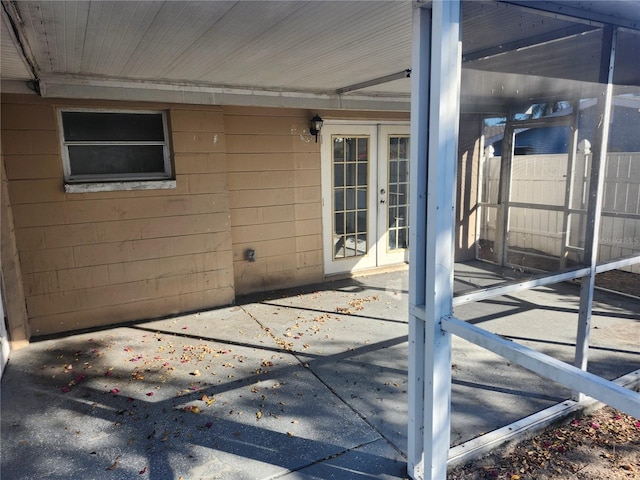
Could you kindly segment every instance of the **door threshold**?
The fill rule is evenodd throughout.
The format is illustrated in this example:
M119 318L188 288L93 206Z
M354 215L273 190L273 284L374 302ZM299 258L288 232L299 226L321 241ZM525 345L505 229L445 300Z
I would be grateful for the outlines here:
M409 266L405 261L405 263L361 269L355 271L331 274L325 274L323 279L329 281L360 277L379 274L408 270Z

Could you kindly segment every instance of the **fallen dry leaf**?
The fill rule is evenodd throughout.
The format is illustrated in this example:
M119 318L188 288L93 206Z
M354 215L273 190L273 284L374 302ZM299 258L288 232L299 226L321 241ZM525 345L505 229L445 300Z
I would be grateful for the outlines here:
M115 470L119 465L119 462L120 456L118 456L112 465L105 470L111 471Z
M600 480L604 478L611 480L623 480L640 478L637 474L638 466L636 454L640 449L640 430L633 425L638 419L617 412L608 406L588 416L572 420L568 423L549 427L528 440L524 441L512 448L498 450L486 457L449 471L447 478L453 480L479 480L489 478L501 480L530 480L569 479ZM584 470L587 464L589 472Z

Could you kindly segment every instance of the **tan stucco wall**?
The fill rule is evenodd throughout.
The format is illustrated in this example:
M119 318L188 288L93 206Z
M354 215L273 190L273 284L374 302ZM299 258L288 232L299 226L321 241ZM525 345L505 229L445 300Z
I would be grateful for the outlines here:
M5 316L9 320L6 325L10 343L12 349L18 348L27 344L30 336L19 256L17 249L13 216L8 190L8 183L2 151L2 145L0 141L0 170L1 174L0 209L1 218L0 229L0 270L2 277L2 297Z
M36 336L156 317L230 304L236 295L318 282L323 280L321 203L320 146L308 132L309 119L316 113L326 118L375 119L408 119L408 114L377 114L373 112L312 112L304 109L256 108L45 99L32 95L2 95L2 137L11 209L15 222L16 264L22 267L22 277L12 283L23 287L30 334ZM169 190L129 191L65 194L56 109L63 107L167 110L177 188ZM256 262L247 261L246 250L256 251Z
M241 294L320 282L324 277L322 250L322 204L320 152L322 135L317 144L309 132L309 119L318 113L325 120L334 119L359 121L409 121L409 113L385 112L314 111L300 109L261 109L242 107L224 107L232 225L233 251L236 293ZM245 255L248 249L255 250L256 262L248 262Z
M234 297L230 215L227 182L226 142L221 108L100 102L74 102L43 99L34 96L4 95L2 99L2 142L27 306L32 335L40 335L166 315L232 303ZM55 112L56 106L78 106L123 108L157 108L169 111L177 188L170 190L131 191L73 194L65 194Z
M34 95L2 95L2 151L6 172L7 212L13 215L15 239L16 286L23 286L28 322L17 323L29 337L157 317L231 304L237 295L323 281L322 249L320 146L308 132L308 121L316 112L326 119L377 120L408 120L408 113L313 111L301 109L258 108L43 99ZM130 191L65 194L56 112L56 108L78 106L91 108L154 109L167 111L177 188L168 190ZM472 170L478 154L476 131L470 131L468 140L461 141L461 170L470 168L459 185L459 200L465 205L459 212L459 257L472 254L474 198L461 192L473 187L477 174ZM247 261L246 250L255 249L256 262Z
M261 109L224 106L227 147L229 193L231 206L233 253L236 293L242 294L317 282L323 279L321 228L320 146L308 133L309 120L313 114L299 109ZM255 262L247 261L246 252L249 248L255 250Z

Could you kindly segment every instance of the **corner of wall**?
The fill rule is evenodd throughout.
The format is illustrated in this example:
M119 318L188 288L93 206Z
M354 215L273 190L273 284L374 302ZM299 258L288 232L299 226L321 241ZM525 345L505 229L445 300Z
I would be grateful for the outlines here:
M1 198L0 202L1 212L0 264L1 270L4 307L8 324L7 326L11 348L16 349L28 345L30 333L21 268L16 242L13 219L13 214L8 189L6 172L0 144L1 182Z

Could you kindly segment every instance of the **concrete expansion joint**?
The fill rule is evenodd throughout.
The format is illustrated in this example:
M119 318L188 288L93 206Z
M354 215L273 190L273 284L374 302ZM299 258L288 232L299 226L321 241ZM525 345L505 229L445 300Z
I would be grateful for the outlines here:
M370 442L366 442L362 444L326 458L312 463L312 465L322 462L363 446L376 441L382 439L399 455L406 460L406 454L399 448L369 420L365 414L361 412L345 399L320 376L316 372L312 367L312 362L310 362L285 345L281 351L290 355L298 361L301 366L306 369L337 399L361 419L379 437ZM270 328L265 326L258 318L246 309L240 306L243 311L258 324L263 331L275 340L280 346L284 341L272 333Z

